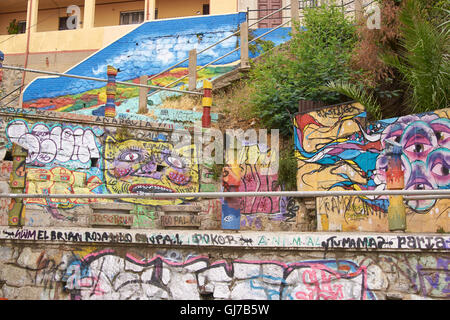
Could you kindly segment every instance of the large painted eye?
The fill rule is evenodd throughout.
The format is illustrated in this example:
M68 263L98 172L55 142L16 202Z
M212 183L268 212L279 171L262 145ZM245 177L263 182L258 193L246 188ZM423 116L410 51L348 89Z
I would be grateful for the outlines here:
M410 152L417 153L421 153L429 151L433 146L427 143L412 143L414 144L409 144L405 149L405 151Z
M133 151L128 151L120 154L119 159L121 161L129 162L133 162L137 161L141 159L141 154L137 152Z
M180 157L172 156L168 156L166 160L167 160L168 164L173 167L180 169L183 169L185 166L184 162Z
M449 173L449 168L444 165L441 163L436 163L438 164L434 165L431 171L434 174L440 176L447 176Z

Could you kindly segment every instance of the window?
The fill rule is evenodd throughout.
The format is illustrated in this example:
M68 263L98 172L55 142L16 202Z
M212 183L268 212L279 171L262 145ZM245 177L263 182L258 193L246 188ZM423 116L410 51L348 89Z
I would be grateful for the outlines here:
M210 13L210 8L209 4L203 4L203 15L209 15Z
M143 22L144 20L144 11L135 11L131 12L121 12L120 15L120 25L138 24Z
M19 34L27 32L26 31L26 21L19 21L18 24L18 32Z
M68 30L67 23L67 21L68 17L60 17L59 20L59 26L58 30Z

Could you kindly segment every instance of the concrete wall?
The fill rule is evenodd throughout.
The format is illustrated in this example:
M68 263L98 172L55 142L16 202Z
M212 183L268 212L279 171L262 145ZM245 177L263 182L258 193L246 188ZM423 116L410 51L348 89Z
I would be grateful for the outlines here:
M297 114L295 118L295 127L296 153L298 160L298 190L386 190L386 180L387 158L382 152L386 147L386 141L391 140L399 143L403 146L402 162L405 178L405 190L422 189L448 189L450 185L449 169L450 141L449 137L450 131L449 109L444 109L424 114L412 115L379 121L375 123L367 123L364 107L356 102L325 108L304 114ZM388 231L387 211L389 204L388 197L331 197L317 198L318 230L331 231ZM450 231L450 203L448 199L407 201L407 232L423 232Z
M212 167L200 164L197 158L197 147L193 145L179 146L174 137L177 132L173 125L129 118L114 119L31 109L1 108L0 113L0 140L3 152L0 162L15 144L28 150L20 163L16 163L13 172L20 173L21 187L20 192L31 194L110 194L166 191L177 192L219 191L221 187L221 174L216 178L212 178ZM168 205L199 205L197 226L201 229L220 229L223 203L218 199L195 199L189 198L168 200L146 199L118 199L114 200L84 199L41 199L24 200L23 226L56 226L61 227L90 226L94 208L97 203L110 204L115 208L121 203L130 205L128 212L134 220L128 227L153 229L161 227L161 216ZM241 216L236 225L244 230L309 230L305 225L307 211L293 199L282 197L265 198L247 197L238 200ZM264 159L269 149L261 144L248 146L240 151L247 156L240 170L241 191L279 190L276 173L262 173L263 165L253 162L255 156ZM19 219L19 211L13 213L5 202L2 220L5 226L8 219ZM190 220L182 220L181 224L189 224ZM17 177L12 176L11 187ZM5 170L5 180L9 176ZM15 157L9 153L10 159Z
M158 10L158 19L193 16L198 16L197 12L202 13L203 4L210 4L210 10L211 14L224 14L237 12L235 0L222 1L198 0L172 0L168 1L156 1L155 6ZM131 11L144 11L145 4L145 0L137 0L135 1L128 1L125 3L114 3L108 2L103 4L99 3L96 4L95 13L94 27L115 26L120 25L120 13ZM37 31L40 32L54 31L58 30L59 24L59 17L67 17L67 7L57 8L43 8L41 5L38 14L38 20ZM20 12L6 13L0 13L0 35L8 35L7 28L12 20L23 21L27 21L26 2ZM84 14L84 1L71 1L71 5L79 5L81 12L81 21L83 20Z
M71 299L96 300L125 299L211 299L310 300L449 299L448 257L449 237L434 235L364 234L327 234L240 233L176 231L151 233L143 231L128 232L100 229L29 229L0 228L0 297L11 299ZM325 250L325 245L335 241L335 247ZM416 249L421 242L422 250Z

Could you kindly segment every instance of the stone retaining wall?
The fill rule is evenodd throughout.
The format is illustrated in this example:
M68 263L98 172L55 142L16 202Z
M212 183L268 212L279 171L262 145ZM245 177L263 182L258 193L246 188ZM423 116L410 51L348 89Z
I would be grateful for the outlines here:
M449 299L448 252L450 237L437 234L367 234L345 233L290 233L252 232L227 233L216 231L127 230L85 229L17 229L3 227L0 232L0 297L11 299L164 299L168 300L191 299L260 299L264 300L319 299L347 300L422 299Z

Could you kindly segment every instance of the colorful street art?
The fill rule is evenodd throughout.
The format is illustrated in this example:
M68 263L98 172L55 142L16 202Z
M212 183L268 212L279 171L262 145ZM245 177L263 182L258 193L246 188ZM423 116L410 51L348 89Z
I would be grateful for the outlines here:
M139 82L139 77L143 75L151 76L158 73L188 57L189 51L193 49L201 50L230 35L238 29L240 23L245 21L245 13L232 14L149 21L138 26L127 34L92 55L66 72L69 74L87 76L106 79L108 64L118 70L117 81ZM90 114L106 103L105 83L64 77L41 77L30 83L24 91L24 107L35 107L50 110L70 112L82 112L86 110ZM239 63L239 51L228 56L207 68L200 71L198 80L209 79L219 76L234 69ZM197 61L199 66L204 65L220 56L233 50L238 42L236 35L198 56ZM116 98L117 114L127 113L129 106L124 110L119 106L129 100L139 96L139 88L118 85ZM149 84L162 86L187 73L188 61L175 69L152 79ZM152 103L159 104L161 100L160 93L151 97ZM181 81L177 86L184 86L185 82Z
M13 161L0 161L0 193L10 193L10 185L9 187L10 178L13 168ZM0 198L0 226L4 225L8 225L8 216L11 199Z
M231 166L225 166L223 177L223 190L245 192L281 191L283 187L278 184L278 177L277 172L271 172L270 166L277 161L276 156L266 144L255 144L251 143L232 152L236 153L236 160L239 165ZM271 220L288 222L295 218L299 208L294 199L285 197L243 197L241 198L226 198L223 200L222 211L229 210L231 214L239 209L241 218L240 220L241 228L250 228L263 229L261 215L262 214L266 216ZM238 201L234 206L234 211L230 205L231 201ZM226 159L230 159L230 150L227 151ZM238 216L235 212L234 216Z
M237 299L290 300L375 300L376 298L367 285L367 267L345 260L322 260L287 263L276 261L253 261L236 259L229 263L223 260L213 261L205 256L190 256L186 258L176 252L172 251L146 258L129 252L123 257L118 255L114 250L107 249L88 254L81 258L74 259L68 266L62 279L65 284L65 289L69 291L72 299L78 300L93 299L172 299L200 299L202 294L210 292L216 298ZM232 284L233 279L237 280Z
M17 119L9 122L6 126L5 131L8 142L7 148L17 145L27 150L25 160L21 168L27 174L24 183L24 192L31 194L93 194L102 193L103 177L102 169L99 165L102 149L99 138L103 135L103 129L66 124L49 124L42 122L31 123L21 119ZM99 201L95 199L63 199L41 198L39 199L28 199L23 202L27 204L37 204L43 206L52 217L58 220L71 220L72 217L64 214L62 209L71 209L77 205Z
M124 138L123 130L109 131L105 132L103 128L68 124L39 122L17 119L6 123L4 130L8 149L15 145L22 147L26 151L20 164L13 166L12 171L16 171L24 178L11 180L11 188L20 188L21 192L32 194L101 194L116 193L137 194L147 192L198 192L200 183L199 168L195 161L196 153L194 145L175 146L167 141L167 132L148 131L145 137L138 139ZM67 212L81 205L85 205L95 202L109 202L114 200L108 200L73 198L64 199L44 198L26 199L24 203L42 206L54 219L62 221L75 221L72 213ZM179 204L191 199L117 199L121 201L152 206L170 204ZM23 180L23 185L16 184Z
M52 165L63 165L69 168L76 169L87 169L91 168L91 159L100 159L100 146L97 138L103 134L102 130L97 128L84 128L79 126L56 124L50 126L45 123L40 122L30 125L24 120L12 120L6 127L6 134L10 144L14 143L19 145L28 150L28 155L26 161L27 165L42 167Z
M402 166L405 177L405 190L432 189L448 189L450 185L450 130L449 109L444 109L429 113L384 120L370 124L366 123L366 114L363 106L357 103L350 103L325 108L304 114L296 114L294 121L295 135L295 150L299 168L297 177L299 190L386 190L387 156L383 153L387 141L394 141L402 145ZM388 197L377 197L326 197L317 199L318 218L323 230L362 231L388 231L386 212L389 204ZM427 232L436 232L439 227L449 231L448 216L450 205L448 199L440 200L423 200L406 202L409 209L407 220L408 231Z
M151 193L198 192L199 188L199 170L198 166L194 160L196 154L194 145L184 146L176 149L173 144L168 142L136 140L130 139L118 141L109 135L105 141L105 182L107 190L111 193L128 193L132 194ZM180 199L167 200L141 199L123 199L123 201L149 205L178 204L183 201ZM183 156L188 152L193 158Z

